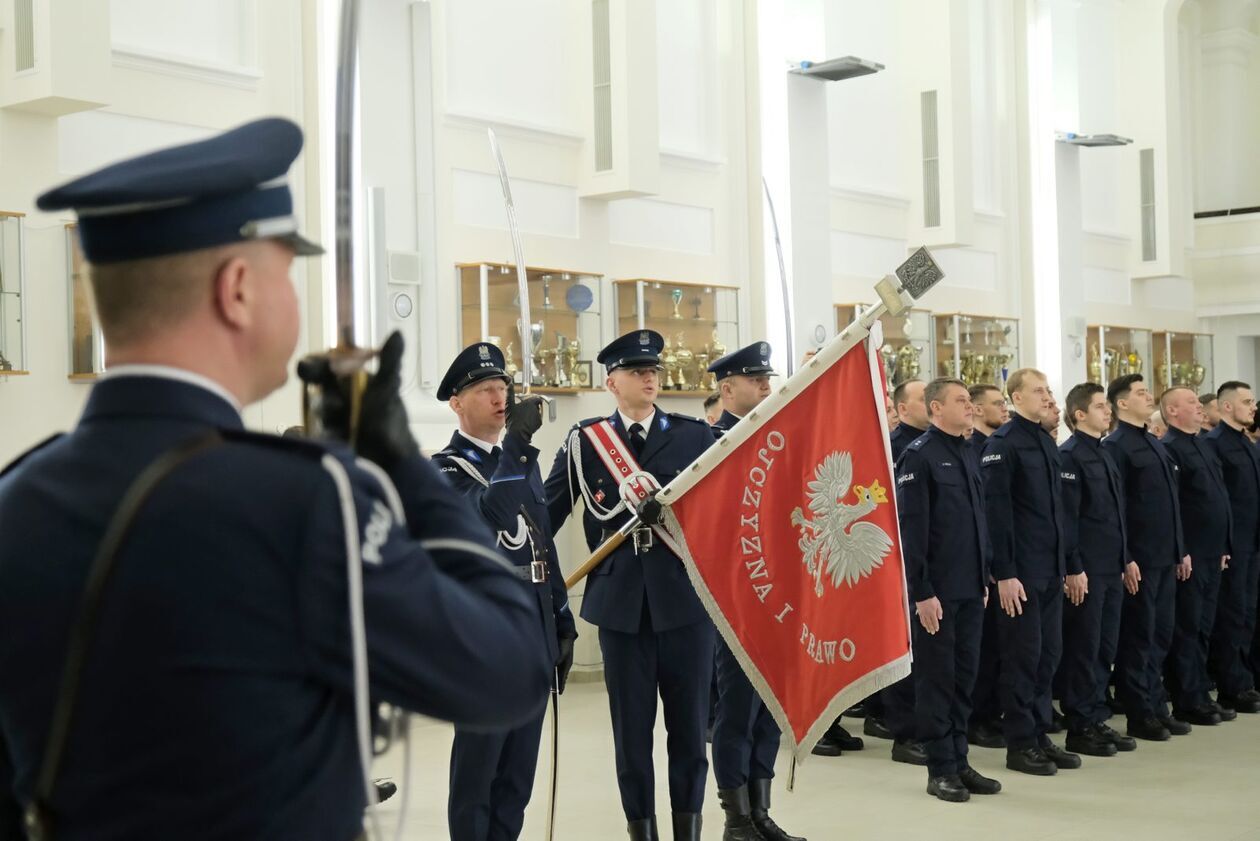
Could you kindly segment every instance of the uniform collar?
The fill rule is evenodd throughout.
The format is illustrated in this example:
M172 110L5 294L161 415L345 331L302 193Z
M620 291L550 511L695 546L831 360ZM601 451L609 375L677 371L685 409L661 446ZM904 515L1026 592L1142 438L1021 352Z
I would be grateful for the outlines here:
M487 454L492 453L493 449L498 446L497 442L487 442L469 435L462 430L458 430L456 434L465 441L477 447Z
M939 437L944 441L952 443L956 445L961 446L966 443L965 437L961 435L956 436L947 433L939 427L934 424L930 424L926 434L932 434Z
M1078 429L1072 432L1072 437L1082 444L1092 449L1096 449L1100 443L1100 439Z
M1149 432L1144 428L1123 420L1118 420L1117 425L1116 432L1130 432L1138 434L1144 437Z
M617 412L624 429L628 434L631 425L638 423L644 430L645 436L651 432L657 415L657 411L654 406L651 413L642 421L637 421L633 420L619 410Z
M1193 434L1187 433L1173 426L1169 426L1167 434L1174 437L1193 439L1197 437L1197 434Z
M222 385L203 375L172 366L149 364L130 364L111 367L99 377L101 381L125 377L151 377L176 381L199 387L216 395L229 404L239 416L242 410L238 400Z
M894 431L902 429L907 430L905 434L914 433L916 438L928 430L916 427L904 421L900 421L898 425ZM932 424L929 424L929 428L931 428Z
M729 428L732 427L742 419L742 418L729 411L724 409L721 416L719 418L716 425Z
M1012 412L1011 421L1015 423L1017 427L1021 427L1041 435L1046 435L1045 431L1039 422L1028 419L1016 412Z
M166 418L188 422L197 422L224 429L240 430L244 427L241 415L233 403L211 389L179 377L157 376L137 372L103 377L93 388L80 421L88 422L104 418Z

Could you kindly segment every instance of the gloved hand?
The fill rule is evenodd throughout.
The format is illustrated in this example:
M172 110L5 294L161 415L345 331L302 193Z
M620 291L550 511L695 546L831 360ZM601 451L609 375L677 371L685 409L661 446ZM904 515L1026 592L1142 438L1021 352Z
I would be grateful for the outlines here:
M658 526L664 522L664 506L655 499L660 489L654 489L647 498L641 501L636 507L636 515L643 524L650 526Z
M399 461L419 454L419 447L411 433L400 393L401 381L400 373L404 342L400 333L395 331L386 340L378 356L378 371L370 377L362 396L358 432L354 446L357 453L387 469ZM327 357L309 357L298 363L298 375L306 383L320 387L321 397L318 412L320 422L328 436L350 442L350 398L345 383L336 376Z
M533 434L539 430L543 422L543 413L544 403L541 397L536 395L526 395L518 404L515 399L514 385L509 385L508 394L506 429L507 435L515 437L525 444L530 444Z
M557 677L557 690L559 694L563 694L567 681L568 676L573 664L575 637L559 637L559 658L556 663Z

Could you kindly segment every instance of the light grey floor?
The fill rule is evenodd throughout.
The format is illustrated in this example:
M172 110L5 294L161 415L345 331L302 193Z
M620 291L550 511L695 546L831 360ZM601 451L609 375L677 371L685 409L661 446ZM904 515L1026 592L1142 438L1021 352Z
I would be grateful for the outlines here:
M888 742L868 738L865 750L835 758L814 757L799 769L795 793L784 791L788 759L781 754L773 813L785 829L815 841L846 839L978 840L1005 838L1021 841L1123 839L1127 841L1260 841L1260 716L1251 715L1160 744L1139 743L1138 751L1108 759L1085 758L1084 768L1048 778L1033 778L1005 770L1003 751L972 749L972 765L1003 782L1002 794L950 805L925 795L926 770L890 762ZM602 684L573 685L563 698L557 841L626 838L615 782L608 711ZM401 837L409 840L446 838L445 808L451 728L428 721L417 721L412 728L410 796ZM549 762L544 753L522 839L543 839ZM663 725L657 724L657 806L665 840L669 838ZM711 776L704 814L704 839L720 840L722 820ZM401 793L375 810L387 837L391 837L400 813ZM378 761L375 773L393 775L402 783L403 751L396 749ZM862 722L855 721L849 730L858 733Z

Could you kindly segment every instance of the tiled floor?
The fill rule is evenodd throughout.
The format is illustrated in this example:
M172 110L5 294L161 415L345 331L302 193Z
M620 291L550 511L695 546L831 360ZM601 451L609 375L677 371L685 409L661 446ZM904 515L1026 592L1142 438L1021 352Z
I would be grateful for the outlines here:
M1252 715L1161 744L1140 743L1137 751L1108 759L1085 758L1082 770L1063 771L1053 778L1033 778L1005 770L1003 751L973 749L972 765L1003 782L1003 793L962 804L945 804L925 794L926 771L890 761L889 743L867 738L867 749L837 758L814 757L798 770L796 792L785 792L787 758L781 757L773 813L784 828L815 841L862 839L933 841L996 839L1074 841L1121 839L1125 841L1260 841L1260 716ZM606 698L601 684L573 684L562 700L561 761L555 838L559 841L597 841L626 838L615 782ZM445 808L451 727L423 720L412 730L410 791L402 837L411 841L446 838ZM522 839L543 840L549 764L544 752ZM658 815L668 827L668 802L664 784L664 728L658 723L657 745ZM722 820L711 778L704 813L706 839L720 840ZM391 839L400 813L401 793L377 809L381 827ZM378 761L376 773L393 775L402 783L402 750L396 749ZM860 733L860 720L849 730Z

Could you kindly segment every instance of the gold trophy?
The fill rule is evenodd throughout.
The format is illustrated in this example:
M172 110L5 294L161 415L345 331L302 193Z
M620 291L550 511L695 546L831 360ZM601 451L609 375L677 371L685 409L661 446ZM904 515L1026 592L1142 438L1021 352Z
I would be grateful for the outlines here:
M895 385L899 383L896 374L897 351L891 344L885 343L880 350L880 355L887 380Z
M1144 361L1135 349L1129 351L1127 356L1128 368L1128 373L1134 374L1138 374L1142 373Z
M661 362L666 372L666 380L664 386L666 390L675 388L675 375L677 372L678 365L675 353L671 346L667 338L661 356Z
M515 377L518 372L518 367L515 363L513 356L514 343L509 342L505 351L505 371L511 381L515 382Z
M908 343L897 350L897 381L903 381L917 377L920 371L920 363L919 359L922 349L917 347L912 343Z
M1189 379L1195 389L1198 389L1202 384L1206 375L1206 368L1196 360L1192 360L1190 364L1190 372Z
M1090 381L1097 384L1102 382L1102 366L1098 345L1095 341L1090 347L1088 363L1088 373Z
M707 345L696 352L695 358L697 377L697 387L702 390L713 390L715 386L710 386L710 381L714 376L707 371L710 360Z
M681 320L683 317L679 309L680 306L683 299L683 292L679 289L674 289L671 293L671 299L673 303L673 310L671 318Z
M694 352L684 345L684 333L677 334L675 356L678 369L677 381L676 385L679 390L690 390L695 386L688 386L687 375L694 361Z

